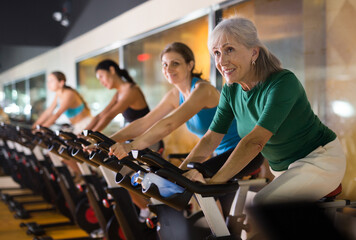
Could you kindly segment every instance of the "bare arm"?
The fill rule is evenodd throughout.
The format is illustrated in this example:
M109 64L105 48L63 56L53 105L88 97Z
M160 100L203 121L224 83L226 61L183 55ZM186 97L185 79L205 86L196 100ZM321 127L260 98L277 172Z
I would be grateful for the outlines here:
M118 95L116 92L112 98L110 102L105 108L104 110L103 110L91 120L91 122L84 128L88 130L93 130L94 126L95 127L102 116L103 115L107 112L108 112L111 107L117 102Z
M69 108L70 104L71 101L76 97L77 97L75 93L72 91L68 90L63 93L64 95L62 99L60 99L60 107L56 113L55 114L51 114L41 125L45 127L49 127L53 124L54 124L57 119Z
M104 129L119 113L123 113L129 106L135 103L138 99L142 97L142 94L138 88L134 87L128 87L126 91L118 96L119 97L110 107L106 108L104 112L101 115L99 120L95 126L92 130L95 131L100 131Z
M217 133L210 130L209 129L206 133L200 140L180 166L181 169L186 170L187 168L187 164L191 162L204 162L213 152L219 145L224 136L224 134Z
M210 179L209 183L224 183L230 179L244 168L250 161L256 157L259 152L261 152L265 145L273 135L270 131L260 126L256 125L254 129L239 142L235 149L220 170Z
M57 105L57 102L58 96L56 95L50 106L45 110L35 122L34 124L33 122L32 128L34 128L38 125L41 125L50 117Z
M132 139L142 134L150 128L154 124L176 108L179 103L177 103L177 99L176 89L172 89L167 93L156 107L145 116L141 118L136 120L124 128L120 130L111 136L112 139L118 142L123 142L123 141Z
M202 109L207 107L211 108L217 105L219 96L216 92L215 88L208 84L198 84L187 100L174 111L170 115L154 124L153 127L137 138L132 142L128 144L118 144L114 145L112 149L112 153L119 158L125 157L130 150L135 149L143 149L160 140L169 134L180 126L187 121L196 114Z

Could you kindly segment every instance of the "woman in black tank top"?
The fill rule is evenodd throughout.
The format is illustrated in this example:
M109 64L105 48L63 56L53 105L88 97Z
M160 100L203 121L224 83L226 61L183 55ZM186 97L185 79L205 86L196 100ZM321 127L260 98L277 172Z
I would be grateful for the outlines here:
M124 117L125 121L125 122L130 123L137 119L142 117L146 115L150 111L148 105L146 108L138 110L133 109L129 107L122 113Z
M108 89L116 89L117 91L110 102L103 111L102 111L96 116L93 119L85 129L96 131L102 131L111 121L114 118L121 112L125 118L125 122L131 122L146 115L149 111L149 108L142 92L125 69L120 69L117 63L111 60L102 60L96 67L96 76L102 85Z

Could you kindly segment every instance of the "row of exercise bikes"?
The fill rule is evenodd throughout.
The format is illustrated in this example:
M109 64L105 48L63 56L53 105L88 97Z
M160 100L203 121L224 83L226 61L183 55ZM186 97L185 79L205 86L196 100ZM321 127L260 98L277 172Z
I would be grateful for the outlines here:
M73 238L69 239L104 239L108 240L119 239L136 240L148 239L191 240L206 239L242 239L242 232L249 232L249 225L246 221L245 204L249 191L257 191L267 184L267 179L252 175L239 179L234 179L225 184L216 184L208 185L192 181L183 176L184 171L169 162L158 153L148 149L133 152L123 159L118 159L114 156L109 156L109 149L115 142L100 132L84 131L81 136L62 130L54 131L48 128L38 126L36 130L2 123L0 127L0 165L4 172L24 189L30 189L32 195L40 195L51 207L27 210L26 206L37 202L20 201L22 195L13 195L1 193L1 198L14 213L14 217L22 219L31 218L32 212L51 211L55 210L67 217L68 221L43 224L32 222L21 223L20 227L25 228L28 235L34 235L34 239L50 240L52 238L46 234L46 229L70 225L76 225L89 234L87 237ZM333 220L325 215L331 213L334 220L337 209L355 205L350 201L334 201L335 196L339 193L340 189L323 200L324 207L318 207L314 204L297 203L292 205L261 206L251 207L249 211L264 231L249 238L253 240L262 239L347 239L351 236L334 227ZM131 181L138 173L143 174L150 173L179 186L182 191L164 197L157 184L153 183L144 187L139 183ZM139 215L139 209L132 201L129 191L150 200L149 208L152 214L143 222ZM62 163L61 158L77 161L84 182L78 186L74 183L72 175L66 165ZM229 202L229 212L223 216L216 199L227 194L233 195L233 200ZM197 169L208 179L212 174L199 163L191 163L188 167ZM97 149L90 153L83 151L83 147L94 143ZM196 201L199 207L198 211L191 211L192 200Z

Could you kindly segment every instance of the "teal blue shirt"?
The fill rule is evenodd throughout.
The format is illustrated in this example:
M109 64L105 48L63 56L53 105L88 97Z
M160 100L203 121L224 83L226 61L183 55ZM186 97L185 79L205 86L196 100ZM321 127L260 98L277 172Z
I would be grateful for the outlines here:
M83 111L84 111L85 107L85 105L83 102L82 104L75 108L68 108L64 113L68 118L72 118L78 115Z
M207 131L214 117L217 107L209 108L203 109L186 122L186 125L189 131L196 135L201 139ZM237 130L236 122L233 122L228 128L226 134L219 145L215 151L218 155L219 154L223 153L228 150L235 147L240 140ZM191 93L195 88L195 84L199 79L193 77L191 87ZM179 96L179 105L181 105L185 100L183 95L180 91Z
M287 70L285 70L272 74L264 81L249 91L244 91L239 84L235 83L229 86L225 84L223 88L217 112L211 125L210 130L220 133L225 133L233 120L236 118L239 135L243 137L250 133L256 125L260 126L274 133L262 151L263 156L268 160L270 165L273 170L278 171L286 170L290 164L299 159L304 157L318 147L326 144L332 141L336 138L336 134L324 125L313 112L309 103L304 89L301 83L293 73Z

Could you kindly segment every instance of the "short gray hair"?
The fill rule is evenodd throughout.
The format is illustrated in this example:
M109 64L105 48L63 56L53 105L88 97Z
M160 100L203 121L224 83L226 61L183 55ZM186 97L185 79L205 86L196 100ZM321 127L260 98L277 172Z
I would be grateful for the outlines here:
M253 68L256 76L260 81L264 81L271 73L276 72L282 70L281 64L278 58L271 53L267 48L260 40L258 36L256 27L251 21L245 18L239 17L234 17L222 20L214 29L209 36L208 41L208 48L211 54L213 54L213 48L221 38L223 36L227 35L232 38L236 41L244 46L249 49L253 47L259 47L259 55L255 62L255 67Z

